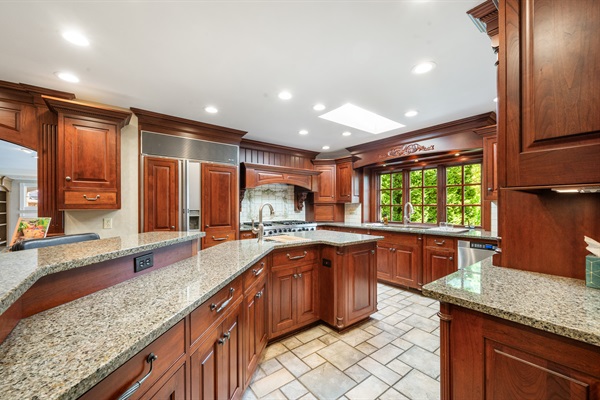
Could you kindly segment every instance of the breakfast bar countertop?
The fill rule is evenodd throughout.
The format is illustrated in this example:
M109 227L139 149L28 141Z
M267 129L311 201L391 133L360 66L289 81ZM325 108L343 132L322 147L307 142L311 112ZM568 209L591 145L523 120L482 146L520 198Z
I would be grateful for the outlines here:
M423 286L422 291L423 295L448 303L573 339L600 347L600 290L586 287L585 281L509 268L498 267L491 264L493 259L489 258Z
M319 244L346 246L375 242L382 237L329 231L291 233L300 240L283 244L266 241L258 244L256 240L229 241L201 251L196 255L165 267L21 320L0 346L0 393L8 398L76 399L149 344L274 249ZM131 299L144 299L144 301L131 301Z

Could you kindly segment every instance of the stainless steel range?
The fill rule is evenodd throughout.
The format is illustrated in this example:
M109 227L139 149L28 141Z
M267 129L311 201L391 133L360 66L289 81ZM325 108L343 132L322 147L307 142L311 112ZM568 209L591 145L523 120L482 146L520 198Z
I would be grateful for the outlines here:
M263 221L264 229L264 236L268 236L279 235L287 233L295 232L310 231L315 231L317 226L316 222L309 222L297 220L285 220L281 221ZM242 224L247 227L252 227L252 222L246 222ZM254 222L254 228L258 227L258 222Z

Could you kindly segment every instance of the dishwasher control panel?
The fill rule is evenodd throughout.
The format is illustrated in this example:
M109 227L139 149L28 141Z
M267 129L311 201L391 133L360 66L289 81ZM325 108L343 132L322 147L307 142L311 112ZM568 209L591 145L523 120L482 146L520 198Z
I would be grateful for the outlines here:
M472 248L484 250L489 250L493 251L496 250L497 246L492 244L482 243L474 242L470 242L470 247Z

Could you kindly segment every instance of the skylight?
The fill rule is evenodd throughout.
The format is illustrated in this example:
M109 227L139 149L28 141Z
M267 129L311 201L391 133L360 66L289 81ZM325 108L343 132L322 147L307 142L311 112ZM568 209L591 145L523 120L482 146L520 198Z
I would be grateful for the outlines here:
M406 126L399 123L349 103L348 103L340 107L318 117L343 125L364 131L374 134L377 134L404 127Z

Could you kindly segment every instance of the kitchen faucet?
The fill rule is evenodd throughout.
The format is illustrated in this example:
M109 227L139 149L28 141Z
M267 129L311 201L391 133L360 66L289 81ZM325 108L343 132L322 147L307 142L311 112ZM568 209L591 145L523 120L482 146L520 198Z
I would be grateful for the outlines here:
M259 209L259 221L258 226L255 230L254 225L254 219L252 219L252 233L257 234L258 240L259 243L263 242L264 231L263 218L263 208L267 205L270 209L270 216L273 216L275 214L273 206L269 203L264 203Z
M403 222L405 226L407 224L411 222L410 218L414 212L414 208L412 204L409 202L407 202L404 207L404 213ZM408 207L408 211L407 209Z

